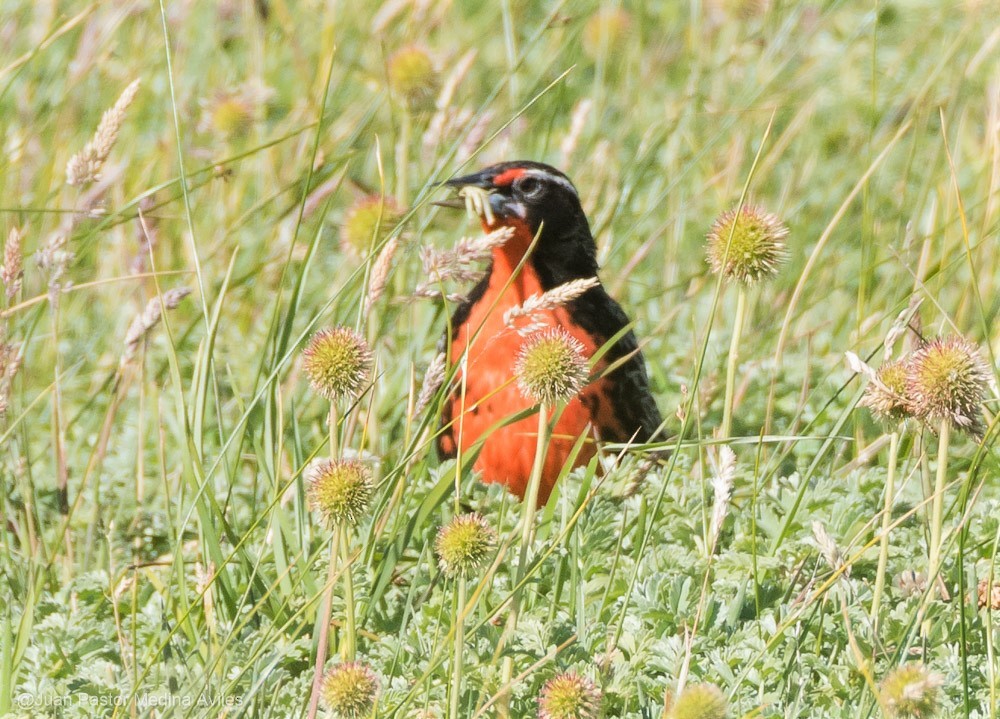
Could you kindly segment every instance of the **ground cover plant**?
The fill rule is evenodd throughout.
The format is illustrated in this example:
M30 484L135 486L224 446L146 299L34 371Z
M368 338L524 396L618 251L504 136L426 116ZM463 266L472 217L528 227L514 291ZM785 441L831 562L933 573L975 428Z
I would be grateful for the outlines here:
M0 1L0 229L4 245L0 323L0 716L23 717L874 717L996 717L1000 709L996 367L1000 215L1000 39L994 2L720 0L680 3L387 0L376 4L277 0L37 2ZM433 450L443 399L457 376L438 348L449 315L503 238L432 202L448 198L441 181L510 158L547 161L573 178L596 236L603 283L633 319L669 439L654 446L605 447L605 456L565 475L537 513L498 486L479 483L468 459L440 461ZM548 418L584 379L569 354L562 383L525 384Z

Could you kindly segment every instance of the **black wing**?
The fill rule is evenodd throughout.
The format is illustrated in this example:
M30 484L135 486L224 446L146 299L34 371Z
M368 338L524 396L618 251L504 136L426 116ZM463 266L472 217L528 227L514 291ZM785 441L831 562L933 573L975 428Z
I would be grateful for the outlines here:
M649 381L643 356L639 349L636 336L630 328L603 354L607 362L618 366L605 377L605 386L615 414L615 423L597 428L603 441L644 443L662 438L662 417L649 388ZM574 301L572 308L574 321L601 343L606 343L629 325L629 319L619 304L609 296L602 285L598 285Z

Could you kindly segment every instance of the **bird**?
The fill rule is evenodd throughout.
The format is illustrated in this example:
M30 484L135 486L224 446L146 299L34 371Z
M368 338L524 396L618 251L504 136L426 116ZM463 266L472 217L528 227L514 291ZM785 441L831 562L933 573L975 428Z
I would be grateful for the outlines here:
M486 201L476 206L484 232L511 227L511 237L493 251L486 273L453 312L443 340L449 366L460 363L452 388L444 400L437 442L438 455L445 460L474 450L478 441L483 441L473 466L485 483L500 483L523 501L529 481L537 443L537 421L529 415L534 403L520 392L514 379L514 361L525 339L504 322L504 313L529 298L574 280L597 278L597 284L563 306L543 312L539 322L561 328L581 343L588 359L611 342L591 370L591 382L564 407L553 428L538 491L538 506L545 504L582 434L588 436L573 460L573 467L587 464L597 453L597 442L646 443L658 438L663 422L651 390L645 362L627 315L599 281L596 243L576 187L567 175L548 164L532 161L513 161L495 164L468 175L454 177L442 183L463 196L473 187ZM466 207L465 203L456 198L435 203L447 207Z

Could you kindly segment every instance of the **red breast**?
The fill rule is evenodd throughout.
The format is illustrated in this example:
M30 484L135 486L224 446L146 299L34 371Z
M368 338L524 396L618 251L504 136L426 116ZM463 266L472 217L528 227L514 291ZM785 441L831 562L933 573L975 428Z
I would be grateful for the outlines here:
M524 222L507 222L515 228L514 236L502 247L494 250L492 270L487 290L468 315L467 321L457 329L451 350L451 361L457 361L468 348L464 398L462 392L462 376L458 376L458 388L451 399L452 439L446 438L447 443L457 442L465 453L482 437L487 436L475 464L484 482L505 484L510 491L523 498L529 480L537 442L537 416L530 416L490 431L499 422L532 407L533 403L522 395L513 376L513 363L524 339L515 330L504 325L503 316L506 310L521 304L530 296L545 291L529 261L518 268L534 237ZM539 494L539 504L544 504L581 435L590 435L572 462L574 467L586 464L596 453L592 427L596 418L609 404L598 379L563 408L553 428L553 437L547 449ZM561 326L582 343L589 359L599 347L598 343L574 321L566 307L544 312L539 319L549 325ZM457 447L444 445L442 449L450 455Z

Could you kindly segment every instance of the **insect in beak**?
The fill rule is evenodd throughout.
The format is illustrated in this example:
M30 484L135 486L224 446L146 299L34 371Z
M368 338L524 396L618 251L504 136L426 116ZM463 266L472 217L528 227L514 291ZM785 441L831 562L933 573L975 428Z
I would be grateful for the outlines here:
M493 225L495 222L495 217L492 210L489 197L490 193L485 189L472 185L468 185L461 188L458 193L459 197L464 199L467 213L472 217L483 219L487 225Z

